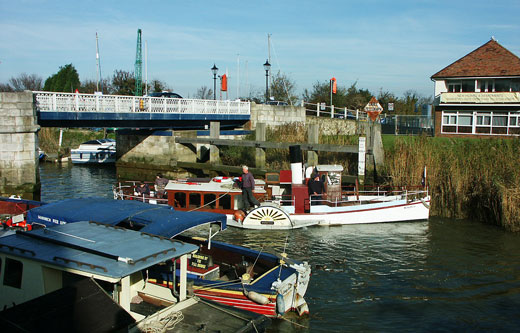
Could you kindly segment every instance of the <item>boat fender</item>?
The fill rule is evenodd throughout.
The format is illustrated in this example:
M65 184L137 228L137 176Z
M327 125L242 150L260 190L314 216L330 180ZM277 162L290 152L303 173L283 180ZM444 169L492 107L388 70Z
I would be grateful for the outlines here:
M244 294L245 294L247 298L256 303L261 305L265 305L270 303L269 299L265 296L261 294L257 293L253 291L246 291L244 288Z
M236 210L234 213L233 218L234 216L234 220L240 223L242 223L245 217L245 215L243 211L241 210Z
M276 311L279 316L283 316L285 312L285 304L283 295L282 295L279 293L278 292L276 299Z

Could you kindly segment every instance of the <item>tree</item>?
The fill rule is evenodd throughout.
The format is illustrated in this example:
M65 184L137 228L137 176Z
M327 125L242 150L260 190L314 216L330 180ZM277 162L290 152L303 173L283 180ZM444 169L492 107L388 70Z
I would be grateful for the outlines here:
M354 109L363 109L373 96L369 90L365 89L360 89L356 88L357 82L356 80L347 90L346 101L346 107Z
M115 70L112 80L112 86L113 90L112 93L118 95L133 95L135 87L135 81L134 74L130 72L121 70Z
M294 92L296 88L295 84L286 74L282 74L279 70L272 78L270 88L270 95L277 101L282 101L286 102L291 105L296 104L298 99Z
M213 90L207 87L207 86L203 86L199 88L196 93L195 96L196 99L213 99Z
M8 80L10 85L14 91L25 91L23 90L40 91L42 88L42 79L39 75L33 74L29 75L25 73L21 73L18 77L12 77Z
M304 101L315 104L322 103L331 104L330 93L330 82L326 81L322 83L318 81L313 85L313 91L304 90L303 97ZM347 91L344 87L338 86L335 94L333 94L333 98L332 102L335 107L343 107L347 106Z
M9 84L1 83L0 84L0 92L13 92L14 90Z
M45 91L66 92L73 92L80 87L80 83L79 76L76 70L72 64L69 64L59 68L61 69L58 72L50 77L45 81L44 88Z
M166 83L156 79L155 79L150 82L148 91L151 92L159 92L168 91L170 90Z
M93 94L94 92L101 91L102 88L102 94L107 94L111 93L111 83L107 80L109 79L102 79L98 86L97 82L93 80L86 80L81 83L81 87L79 89L80 92L83 93Z

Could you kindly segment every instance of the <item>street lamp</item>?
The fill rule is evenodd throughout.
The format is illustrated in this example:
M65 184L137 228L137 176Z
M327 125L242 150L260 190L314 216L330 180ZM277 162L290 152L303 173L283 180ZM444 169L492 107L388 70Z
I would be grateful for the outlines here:
M212 72L214 77L214 100L216 100L216 78L218 70L218 69L215 64L214 64L212 68L211 69Z
M268 59L266 59L266 62L263 66L266 72L266 103L268 100L268 82L269 72L271 65L268 61Z

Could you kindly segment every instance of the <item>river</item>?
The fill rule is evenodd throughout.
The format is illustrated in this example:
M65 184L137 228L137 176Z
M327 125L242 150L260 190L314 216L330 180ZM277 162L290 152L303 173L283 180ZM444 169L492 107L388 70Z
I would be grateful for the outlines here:
M470 221L453 220L433 217L428 222L415 222L325 227L313 227L299 230L274 232L240 230L231 228L218 236L219 240L260 249L265 245L281 251L285 248L290 257L307 261L314 267L306 297L311 313L308 318L288 317L299 325L275 319L270 332L359 332L478 331L518 331L520 326L520 235L510 233L496 227ZM45 163L40 166L42 201L49 202L69 198L93 196L112 197L111 188L116 179L115 167L58 165Z

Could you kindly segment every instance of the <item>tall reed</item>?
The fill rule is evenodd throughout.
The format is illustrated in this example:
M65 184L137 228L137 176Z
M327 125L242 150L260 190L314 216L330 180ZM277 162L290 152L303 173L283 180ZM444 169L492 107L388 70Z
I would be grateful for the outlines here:
M511 230L518 230L518 217L520 213L519 197L517 189L520 184L520 172L518 168L519 162L520 141L515 139L491 139L487 140L475 139L457 139L418 137L400 137L395 140L393 148L385 149L385 166L383 171L388 177L390 185L415 185L420 183L423 168L427 165L428 185L432 195L432 215L457 218L470 218L501 225Z

